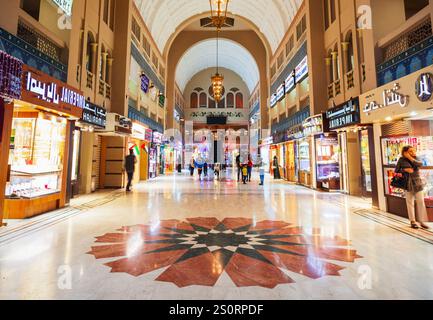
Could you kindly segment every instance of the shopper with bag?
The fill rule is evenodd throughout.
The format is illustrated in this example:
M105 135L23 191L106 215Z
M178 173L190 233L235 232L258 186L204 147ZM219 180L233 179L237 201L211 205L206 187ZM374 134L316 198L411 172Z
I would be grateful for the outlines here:
M423 165L422 162L417 159L416 151L414 147L410 146L405 146L402 150L402 156L399 160L395 171L396 175L393 179L391 183L392 186L406 191L406 202L410 221L412 229L419 229L420 226L425 229L429 229L429 226L425 225L428 219L426 207L424 199L424 193L425 183L420 174L420 169ZM416 213L418 214L418 219L420 225L417 224ZM416 205L416 211L415 208L415 203Z

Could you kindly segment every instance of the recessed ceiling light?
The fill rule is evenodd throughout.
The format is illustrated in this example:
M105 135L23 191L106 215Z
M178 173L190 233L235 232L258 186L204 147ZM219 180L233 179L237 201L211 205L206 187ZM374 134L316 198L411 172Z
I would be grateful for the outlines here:
M385 121L389 122L392 121L392 117L388 116L390 117L387 117L386 116Z
M414 117L415 116L419 114L416 112L411 112L410 115L412 117Z

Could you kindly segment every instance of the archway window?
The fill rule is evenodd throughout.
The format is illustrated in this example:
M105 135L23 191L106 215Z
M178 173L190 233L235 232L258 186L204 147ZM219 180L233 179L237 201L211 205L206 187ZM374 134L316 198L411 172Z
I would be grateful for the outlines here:
M347 72L352 71L354 67L354 56L353 39L352 34L350 31L346 38L348 43L347 60L348 58Z
M216 105L215 100L214 100L210 98L208 98L208 108L216 108Z
M227 99L222 99L218 104L218 108L223 109L226 107L225 102L226 102L225 100Z
M190 100L190 108L194 109L197 108L198 108L198 94L195 92L194 91L191 95Z
M200 94L199 103L200 108L207 108L207 99L208 101L206 93L203 92Z
M234 94L230 92L230 93L227 94L227 108L234 108L235 105L235 101Z
M243 94L241 93L237 93L236 96L236 108L239 109L243 109L244 105L243 98Z

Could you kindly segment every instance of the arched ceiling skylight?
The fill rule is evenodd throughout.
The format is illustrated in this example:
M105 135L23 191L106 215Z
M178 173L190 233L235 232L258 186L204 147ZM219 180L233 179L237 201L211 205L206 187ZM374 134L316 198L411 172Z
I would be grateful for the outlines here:
M283 38L290 24L297 12L303 0L231 0L229 6L230 13L239 16L243 17L253 22L266 37L274 53ZM134 0L136 5L159 48L160 52L164 52L164 49L170 37L176 30L178 26L193 16L210 11L209 0Z
M229 40L219 39L219 66L233 71L241 77L247 85L251 94L259 80L259 71L256 63L252 55L243 47L236 43ZM180 60L176 72L176 81L182 92L192 77L201 71L206 69L216 67L216 39L210 39L199 43L188 50Z

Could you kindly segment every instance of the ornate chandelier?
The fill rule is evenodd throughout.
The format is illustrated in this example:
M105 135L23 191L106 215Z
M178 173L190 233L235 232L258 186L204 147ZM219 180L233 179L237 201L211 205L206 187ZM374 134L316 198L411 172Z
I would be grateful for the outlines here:
M230 0L209 0L211 12L211 17L213 24L217 29L217 30L221 30L225 23L227 18L227 14L228 6Z
M211 16L213 24L216 27L217 37L216 69L216 74L211 77L211 81L213 93L214 100L218 103L222 100L223 90L223 85L224 77L219 74L219 33L223 25L225 24L227 16L227 12L229 0L209 0L211 8Z

